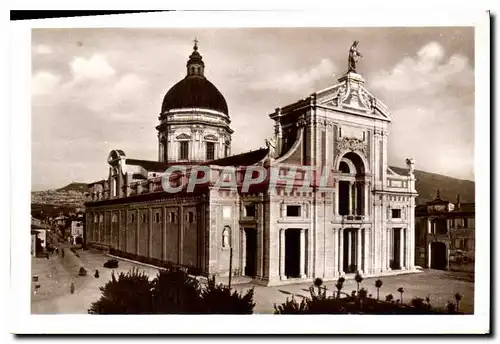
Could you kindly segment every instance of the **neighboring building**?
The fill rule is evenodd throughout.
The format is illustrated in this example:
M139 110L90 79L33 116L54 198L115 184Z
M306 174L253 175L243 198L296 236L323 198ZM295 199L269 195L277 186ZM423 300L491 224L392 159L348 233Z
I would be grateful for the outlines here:
M439 189L435 200L429 202L425 205L421 205L416 208L416 213L415 264L423 267L437 269L446 270L450 268L450 264L454 263L459 264L474 262L475 252L475 203L460 203L459 195L455 204L440 198Z
M73 219L71 222L71 235L73 238L74 239L77 237L82 237L83 239L83 231L84 233L83 227L84 229L83 222L83 218L79 219Z
M250 276L258 283L270 285L283 283L287 280L310 280L316 277L332 279L358 270L367 275L381 275L393 269L414 270L414 212L416 192L413 160L407 159L408 175L399 175L387 167L388 151L388 127L391 121L387 108L365 88L363 77L352 70L341 77L335 85L312 94L297 102L275 110L269 117L274 121L275 136L266 141L268 148L231 156L231 133L229 111L224 97L204 75L205 65L196 45L188 61L186 77L170 89L164 98L157 128L159 153L158 161L131 159L120 149L111 151L108 158L109 174L106 179L90 184L86 207L85 241L91 246L113 249L128 256L143 257L156 264L168 262L192 268L202 274L228 275L230 252L233 252L233 274ZM275 173L281 180L266 178L243 193L241 189L244 173L257 166L264 168L268 176ZM162 186L162 177L169 166L182 164L188 171L171 176L170 182L181 186L181 193L167 193ZM205 183L197 185L191 193L182 186L200 164L210 169ZM306 172L310 166L329 173L324 185L315 178L309 191L301 188L309 183ZM237 187L215 187L221 180L237 182ZM287 178L292 179L293 187L289 190L285 186Z

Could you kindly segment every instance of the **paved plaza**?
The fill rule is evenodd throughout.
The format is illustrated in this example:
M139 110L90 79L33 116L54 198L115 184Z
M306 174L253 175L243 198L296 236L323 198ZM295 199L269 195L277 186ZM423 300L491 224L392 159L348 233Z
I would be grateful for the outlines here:
M33 258L32 263L32 274L39 276L40 287L35 295L32 290L32 314L86 314L91 303L99 298L101 294L99 287L105 284L111 277L112 270L103 267L103 263L107 261L109 257L97 251L79 251L79 256L76 264L70 251L66 250L68 257L53 256L49 259ZM472 314L474 305L474 277L472 273L464 272L452 272L436 270L427 270L419 273L381 277L383 285L380 291L380 297L384 299L387 294L392 293L395 299L399 298L398 288L403 287L405 291L403 297L405 302L414 297L430 297L432 306L444 307L447 301L453 300L454 294L458 292L464 296L460 304L460 311ZM253 287L255 291L254 301L256 305L253 313L272 313L274 303L280 303L294 295L299 300L303 297L309 295L308 289L311 283L294 284L272 287L266 287L247 283L234 285L237 290L247 290ZM119 268L113 270L117 273L125 272L134 267L144 271L153 278L159 270L155 268L119 259ZM373 284L377 278L365 278L361 286L367 289L370 294L376 295L376 289ZM357 288L354 280L346 280L343 291L349 293ZM84 277L77 277L79 263L87 269L88 275ZM69 290L70 280L75 282L75 293L71 294ZM326 282L327 290L333 290L335 281ZM99 278L94 278L94 273L97 268L100 274Z

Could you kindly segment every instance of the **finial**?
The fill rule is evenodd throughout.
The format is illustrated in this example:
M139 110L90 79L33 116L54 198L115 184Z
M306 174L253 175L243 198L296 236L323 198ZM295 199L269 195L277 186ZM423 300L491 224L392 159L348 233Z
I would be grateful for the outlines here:
M437 191L436 199L440 199L440 191L438 188Z
M194 46L193 49L196 50L198 49L197 45L198 41L196 37L195 37L193 41L194 42Z

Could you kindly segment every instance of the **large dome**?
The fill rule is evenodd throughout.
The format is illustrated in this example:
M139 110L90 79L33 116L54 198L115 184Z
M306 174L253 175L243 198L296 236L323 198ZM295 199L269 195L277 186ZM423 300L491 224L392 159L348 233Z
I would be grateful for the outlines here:
M203 76L197 75L188 75L176 84L168 91L163 100L162 107L162 113L171 109L190 108L200 108L213 110L228 114L228 108L225 98L213 84Z
M195 45L187 63L187 76L176 84L168 91L163 100L162 107L162 113L171 109L194 108L210 109L224 113L228 116L228 108L225 99L215 86L208 80L204 77L204 63L201 56L198 51L197 42L195 39Z

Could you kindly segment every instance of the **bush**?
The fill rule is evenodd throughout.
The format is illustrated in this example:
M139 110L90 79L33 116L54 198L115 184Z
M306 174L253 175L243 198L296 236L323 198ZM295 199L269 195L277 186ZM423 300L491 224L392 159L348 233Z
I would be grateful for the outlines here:
M86 276L87 274L87 272L85 268L84 267L80 267L78 274L78 276Z
M91 306L88 313L95 314L252 314L255 304L253 300L254 290L250 290L245 294L241 294L221 284L216 285L215 278L209 279L207 287L202 287L197 279L188 275L185 269L172 268L164 271L160 271L151 282L144 273L133 270L127 274L121 273L117 279L113 272L111 281L107 282L105 286L100 288L102 295L100 299Z
M354 290L352 295L344 294L343 298L334 295L327 297L325 293L320 294L320 298L314 291L314 284L310 289L310 298L305 298L299 303L293 297L280 305L274 305L274 314L446 314L446 310L432 309L429 302L425 303L423 299L419 298L412 299L411 306L406 304L394 302L392 294L387 295L385 302L372 298L366 289L361 288L357 294ZM450 302L448 306L448 312L452 313L456 311L453 303Z
M106 268L118 268L119 263L118 262L116 259L111 259L109 260L102 265Z
M153 285L149 278L144 272L140 272L136 269L133 269L126 273L120 273L117 278L113 271L111 280L107 282L104 286L100 287L102 294L99 300L93 303L88 311L91 314L152 314L152 289Z
M215 277L208 280L208 283L206 287L202 292L201 297L205 309L205 313L212 314L252 314L256 303L253 302L254 288L248 290L246 294L240 294L236 291L231 291L231 288L222 284L215 285Z
M203 313L203 307L201 299L201 288L199 282L195 279L191 277L183 270L173 268L171 269L159 272L153 282L153 290L154 314L198 314Z

